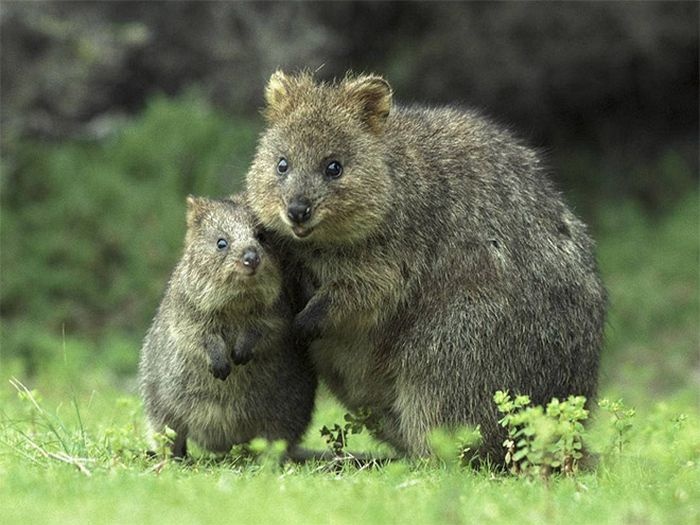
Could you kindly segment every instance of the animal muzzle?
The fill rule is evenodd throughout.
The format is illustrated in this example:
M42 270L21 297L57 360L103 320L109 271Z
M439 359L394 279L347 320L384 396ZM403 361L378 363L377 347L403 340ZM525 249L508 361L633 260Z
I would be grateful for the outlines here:
M254 274L259 266L262 260L261 256L255 248L247 248L244 252L240 259L240 263L246 273Z
M287 211L287 216L292 223L300 226L309 221L312 215L312 205L308 200L302 197L297 197L288 204Z

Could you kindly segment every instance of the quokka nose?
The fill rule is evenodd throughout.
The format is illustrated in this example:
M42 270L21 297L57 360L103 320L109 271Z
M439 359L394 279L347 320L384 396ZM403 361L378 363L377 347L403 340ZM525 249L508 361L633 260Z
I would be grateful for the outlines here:
M247 249L244 253L242 257L242 263L245 267L255 270L259 265L261 260L259 255L256 250L252 249Z
M298 224L302 224L310 218L312 209L309 201L303 198L297 198L288 205L287 215L291 221Z

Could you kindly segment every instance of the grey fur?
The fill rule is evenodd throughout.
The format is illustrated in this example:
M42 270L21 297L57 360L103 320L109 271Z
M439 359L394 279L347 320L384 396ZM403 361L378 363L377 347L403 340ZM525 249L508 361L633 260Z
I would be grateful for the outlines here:
M380 422L379 436L410 456L429 453L427 435L433 427L480 424L485 440L483 451L499 462L503 456L503 438L492 396L499 388L530 395L535 404L574 394L595 396L606 309L606 293L598 274L593 244L583 223L570 212L546 175L536 154L502 129L469 109L392 106L392 92L384 80L373 76L350 77L333 84L318 83L308 74L289 76L279 72L272 76L267 91L269 128L262 136L246 182L250 205L264 225L288 241L297 259L300 278L311 282L316 291L294 323L304 334L320 334L309 348L320 377L349 409L369 408ZM299 237L284 213L288 202L300 196L312 203L313 213ZM323 167L330 158L343 164L344 174L334 181L324 177ZM282 176L275 172L279 157L287 158L290 169Z
M307 427L313 410L316 376L304 348L297 343L290 330L291 312L287 295L283 288L278 264L255 236L254 220L241 199L218 201L189 197L188 228L183 257L175 268L160 306L143 345L139 369L141 392L152 431L162 431L166 425L178 432L173 452L177 456L185 455L187 436L210 451L226 452L235 444L244 443L255 437L284 440L295 447ZM253 276L240 260L244 251L253 248L262 260ZM228 240L228 249L221 251L215 247L219 238Z

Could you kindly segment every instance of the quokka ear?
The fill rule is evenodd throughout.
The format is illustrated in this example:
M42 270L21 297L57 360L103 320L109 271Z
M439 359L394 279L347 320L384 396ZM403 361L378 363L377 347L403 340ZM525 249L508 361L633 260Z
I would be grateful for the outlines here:
M347 97L354 109L358 111L361 118L371 131L378 135L382 130L390 112L392 103L392 90L388 82L378 75L363 75L345 80L343 84Z
M192 228L200 224L204 213L208 206L208 199L191 195L188 195L186 199L187 209L186 217L187 227Z
M273 122L289 111L293 104L293 92L300 79L296 77L286 75L283 71L277 70L271 76L265 89L265 95L266 107L263 113L268 122Z

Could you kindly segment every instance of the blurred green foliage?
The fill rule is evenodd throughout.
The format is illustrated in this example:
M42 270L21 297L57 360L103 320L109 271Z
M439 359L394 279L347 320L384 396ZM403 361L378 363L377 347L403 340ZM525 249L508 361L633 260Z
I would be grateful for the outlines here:
M218 196L227 194L239 189L258 131L256 122L223 118L194 93L173 101L162 97L152 100L141 117L125 125L100 142L71 142L59 145L27 141L20 143L14 156L15 164L2 172L2 270L0 285L2 290L3 352L23 356L34 362L53 352L45 334L65 334L96 340L119 331L140 338L164 288L167 276L180 254L185 222L185 196L189 193Z
M697 385L700 365L700 203L697 189L692 189L665 217L651 217L641 211L641 206L636 202L606 203L599 212L598 252L603 278L610 295L610 310L600 382L613 393L635 405L662 394L683 392L700 404Z

